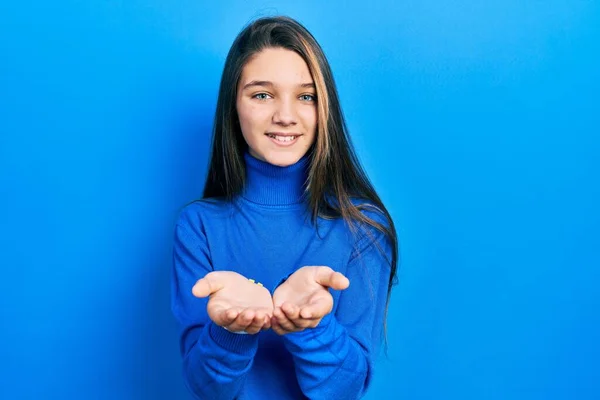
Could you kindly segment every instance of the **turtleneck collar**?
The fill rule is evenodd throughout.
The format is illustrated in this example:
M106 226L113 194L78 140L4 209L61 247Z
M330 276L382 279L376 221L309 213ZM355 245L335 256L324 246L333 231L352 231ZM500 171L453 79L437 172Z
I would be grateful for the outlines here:
M244 155L246 166L246 181L242 196L251 202L263 205L274 206L282 206L302 203L305 198L305 193L307 174L309 164L307 155L305 155L296 163L289 166L282 167L273 165L265 161L260 160L250 155L247 150Z

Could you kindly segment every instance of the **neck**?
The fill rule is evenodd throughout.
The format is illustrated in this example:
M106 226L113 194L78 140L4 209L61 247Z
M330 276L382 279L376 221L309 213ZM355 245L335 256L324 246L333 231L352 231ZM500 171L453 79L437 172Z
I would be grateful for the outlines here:
M307 155L303 156L298 162L289 166L280 167L258 159L246 152L244 155L246 166L246 181L242 196L253 203L272 206L282 206L296 204L303 202L306 196L306 188L307 172L309 163Z

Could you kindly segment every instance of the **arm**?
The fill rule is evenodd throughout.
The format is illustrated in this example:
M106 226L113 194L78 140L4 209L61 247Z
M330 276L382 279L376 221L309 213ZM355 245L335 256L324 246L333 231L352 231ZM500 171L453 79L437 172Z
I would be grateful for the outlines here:
M200 278L212 271L210 256L204 232L185 218L180 218L175 231L173 254L172 297L172 310L181 327L180 348L183 359L183 374L186 385L198 399L233 399L239 394L251 365L258 346L258 335L243 335L232 333L212 322L207 313L208 298L197 298L192 293L192 288Z
M391 257L391 246L383 234L377 233L374 240L362 240L358 247L359 251L353 255L349 261L346 275L350 281L350 286L340 294L335 314L326 315L317 327L283 336L287 348L292 354L295 362L297 379L305 395L312 399L357 399L363 396L370 382L375 357L379 349L381 342L390 270L388 261ZM379 244L384 255L378 248Z

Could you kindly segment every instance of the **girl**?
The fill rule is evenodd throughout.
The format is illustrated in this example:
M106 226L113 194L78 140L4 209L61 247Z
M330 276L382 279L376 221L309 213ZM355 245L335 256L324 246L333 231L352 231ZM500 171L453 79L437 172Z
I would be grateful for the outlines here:
M209 169L202 199L187 205L178 217L174 242L172 289L172 309L182 328L180 344L186 385L198 399L355 399L363 396L372 378L374 360L382 342L386 310L397 264L397 237L392 219L365 174L354 153L343 118L332 73L320 46L302 25L286 16L257 19L237 36L226 59L218 97Z

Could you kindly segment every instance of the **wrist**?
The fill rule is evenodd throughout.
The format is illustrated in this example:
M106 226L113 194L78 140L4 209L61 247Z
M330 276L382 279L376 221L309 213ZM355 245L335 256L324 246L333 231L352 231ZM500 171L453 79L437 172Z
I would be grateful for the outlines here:
M236 334L248 334L248 332L244 331L235 331L231 330L226 327L223 326L221 327L231 333Z
M239 334L228 331L227 329L212 322L209 326L209 334L213 341L221 347L230 351L240 354L253 354L256 350L258 346L258 335L243 334Z

